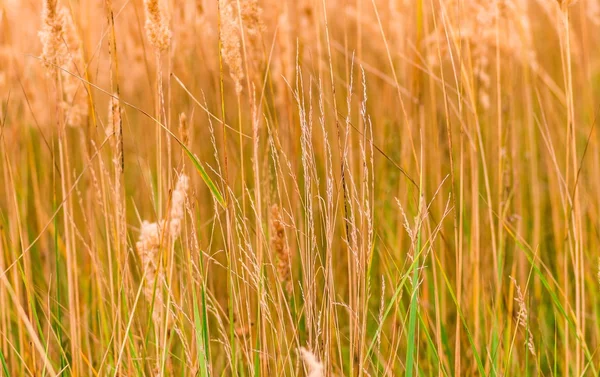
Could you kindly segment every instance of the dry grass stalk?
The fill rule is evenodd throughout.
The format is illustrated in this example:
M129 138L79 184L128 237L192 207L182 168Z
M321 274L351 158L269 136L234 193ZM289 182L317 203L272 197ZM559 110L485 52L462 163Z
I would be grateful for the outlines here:
M438 60L437 52L439 47L444 57L449 58L456 53L450 50L468 47L468 53L472 60L472 73L477 85L479 104L483 109L488 109L491 105L490 92L492 91L490 74L491 60L498 48L502 53L528 65L535 69L537 65L529 17L527 16L528 8L528 1L520 0L503 0L497 1L475 0L444 0L440 11L446 21L443 26L429 36L427 40L433 46L429 50L431 54L428 59L431 66L437 66L441 64ZM465 13L473 16L463 17ZM499 25L491 28L490 25Z
M523 293L515 278L511 276L510 278L515 286L516 288L517 296L515 299L519 307L517 315L517 324L522 327L526 334L526 340L525 344L533 356L536 355L534 343L533 336L529 327L528 320L528 312Z

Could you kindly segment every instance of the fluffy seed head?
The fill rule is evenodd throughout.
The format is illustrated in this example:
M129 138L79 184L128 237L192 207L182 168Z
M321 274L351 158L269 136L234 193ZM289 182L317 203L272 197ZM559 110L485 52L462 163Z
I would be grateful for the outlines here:
M57 0L45 0L42 15L42 28L38 34L42 43L42 53L41 57L50 75L56 77L59 67L62 80L62 99L60 106L65 112L67 124L71 126L80 126L88 116L89 108L85 87L77 76L82 77L85 67L82 44L71 15L66 8L58 9Z
M38 34L42 43L42 53L41 57L49 72L55 73L55 66L60 66L67 55L67 50L63 43L64 35L64 26L63 13L58 11L57 6L57 0L45 0L42 13L42 27Z
M271 216L270 220L271 230L271 247L277 258L277 271L279 279L284 286L288 294L291 294L293 286L292 287L291 272L291 255L286 242L285 233L285 229L280 210L278 205L274 204L271 208Z
M118 95L115 93L110 99L109 103L108 114L108 126L106 129L106 133L108 137L112 135L120 130L121 118L121 112L120 108Z
M73 127L82 126L88 116L89 110L89 106L86 88L80 77L85 78L85 64L82 43L74 22L67 8L63 8L58 12L60 21L62 24L62 34L59 43L59 52L62 56L54 56L55 63L60 63L63 98L61 106L65 113L66 117L66 124Z
M223 60L229 68L230 74L235 84L236 93L239 95L242 90L242 86L241 82L244 76L242 65L242 59L240 49L239 24L232 4L224 0L220 0L221 24L221 52Z
M259 6L257 0L245 0L240 3L240 8L242 19L244 26L248 34L252 39L258 36L264 27L261 18L262 10Z
M145 25L146 33L151 45L161 52L166 50L169 48L171 39L171 31L169 30L168 21L163 8L158 0L144 0L145 5L146 21Z
M186 146L188 145L189 141L188 125L187 120L187 116L182 112L179 117L179 129L178 129L181 140L182 143Z
M155 321L160 321L163 311L163 303L161 286L164 281L164 274L160 268L160 247L161 229L158 223L152 223L145 221L142 223L139 240L136 244L137 250L141 260L145 276L144 291L144 295L150 303L154 297L154 303L152 315ZM154 296L154 285L155 281L157 288L157 294Z
M178 179L176 186L172 193L171 206L169 214L169 234L171 239L173 240L179 236L181 232L181 228L184 217L184 210L186 194L189 184L189 179L185 174L181 174Z
M164 309L164 302L161 287L165 280L165 277L160 265L160 256L161 240L168 240L173 241L179 236L184 215L184 208L186 192L187 192L189 179L186 175L182 174L179 178L176 186L172 194L170 211L167 219L152 223L145 221L142 223L139 240L136 244L137 251L140 257L146 278L145 280L144 293L149 303L154 298L153 315L154 321L161 320ZM157 285L156 295L154 291L154 284L155 280Z
M324 373L324 367L322 363L318 361L315 355L310 351L303 347L302 346L299 350L300 355L304 363L304 364L308 371L307 377L323 377Z
M106 129L106 136L111 137L111 141L114 151L114 164L117 170L117 172L122 173L124 167L123 165L122 130L121 107L120 107L118 95L116 93L110 98L108 112L108 125Z

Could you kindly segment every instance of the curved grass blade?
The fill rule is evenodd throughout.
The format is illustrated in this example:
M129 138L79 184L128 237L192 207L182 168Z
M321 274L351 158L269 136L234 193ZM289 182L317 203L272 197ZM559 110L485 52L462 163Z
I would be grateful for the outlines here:
M208 175L206 171L200 162L194 154L192 154L190 150L182 143L179 143L184 150L194 165L196 169L199 173L205 183L217 201L224 207L226 207L226 204L220 192L214 183Z

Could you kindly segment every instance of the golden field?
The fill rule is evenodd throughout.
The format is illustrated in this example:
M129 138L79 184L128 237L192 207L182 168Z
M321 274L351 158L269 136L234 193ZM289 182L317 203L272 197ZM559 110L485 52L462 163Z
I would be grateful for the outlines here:
M179 0L0 0L0 376L487 376L597 376L600 369L600 132L596 126L600 102L600 0Z

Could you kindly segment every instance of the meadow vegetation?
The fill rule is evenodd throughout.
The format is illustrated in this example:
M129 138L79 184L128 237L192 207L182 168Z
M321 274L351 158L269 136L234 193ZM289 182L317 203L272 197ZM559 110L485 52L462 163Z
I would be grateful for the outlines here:
M456 376L597 376L600 371L600 133L596 126L600 100L600 0L0 0L0 376Z

